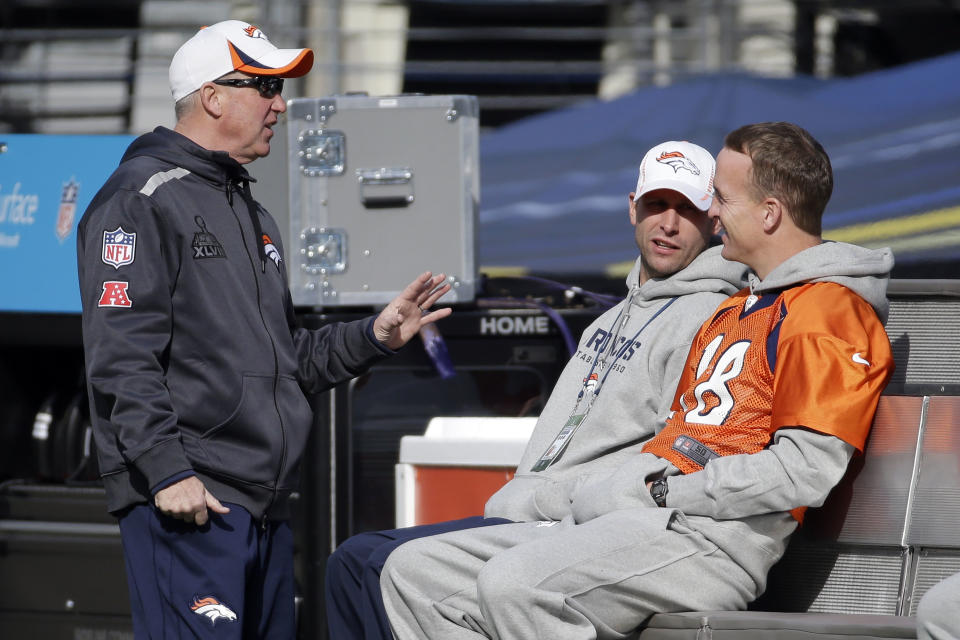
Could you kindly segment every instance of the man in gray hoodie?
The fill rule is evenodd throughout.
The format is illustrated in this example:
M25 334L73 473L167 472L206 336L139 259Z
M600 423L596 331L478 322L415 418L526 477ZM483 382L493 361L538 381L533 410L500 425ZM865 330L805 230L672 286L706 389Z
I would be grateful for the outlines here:
M935 585L923 595L916 611L918 640L955 640L960 637L960 573L956 573Z
M694 334L716 305L745 284L746 266L721 258L720 247L706 249L717 228L707 214L712 199L715 162L709 151L688 142L670 141L651 148L642 160L636 191L629 193L629 214L640 254L627 279L628 297L594 321L583 334L578 349L562 373L540 417L514 477L486 505L486 518L478 517L432 525L360 534L349 539L329 558L326 577L327 615L331 638L392 638L380 593L380 573L387 556L404 541L449 531L508 523L560 519L569 512L569 496L574 486L592 475L600 475L636 456L644 443L663 427L680 372Z
M723 257L747 263L752 270L749 286L721 304L692 341L665 427L639 447L613 453L573 482L555 484L556 496L539 490L532 501L492 499L497 515L533 509L541 514L541 522L514 522L413 540L394 551L383 568L381 587L392 630L398 640L433 639L626 638L656 612L741 609L763 592L768 570L780 558L806 507L819 505L842 476L853 453L863 447L881 391L892 373L893 361L882 321L886 314L885 285L893 261L889 250L873 251L820 239L822 214L832 191L832 172L826 152L808 132L787 122L744 126L728 135L718 157L714 198L708 214L723 226ZM561 459L575 456L582 434L576 435ZM555 440L533 469L563 446ZM569 425L576 422L581 410L568 405Z

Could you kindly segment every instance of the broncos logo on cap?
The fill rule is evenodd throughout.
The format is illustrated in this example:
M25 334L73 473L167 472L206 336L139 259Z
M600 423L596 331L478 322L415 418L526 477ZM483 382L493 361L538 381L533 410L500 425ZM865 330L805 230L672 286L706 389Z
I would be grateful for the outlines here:
M700 175L700 170L696 165L682 153L678 151L664 151L656 158L657 162L669 165L673 168L675 173L680 169L684 169L695 175Z
M246 35L252 38L260 38L267 39L263 33L260 28L254 25L249 25L243 29L243 30Z
M210 620L211 625L215 625L217 621L221 620L230 621L237 621L237 615L229 608L218 601L215 597L209 596L202 598L195 596L190 608L196 614L205 616Z

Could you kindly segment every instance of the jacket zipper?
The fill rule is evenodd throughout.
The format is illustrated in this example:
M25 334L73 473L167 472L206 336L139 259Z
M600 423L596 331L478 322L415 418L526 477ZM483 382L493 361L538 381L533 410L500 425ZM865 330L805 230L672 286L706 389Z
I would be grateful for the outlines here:
M249 251L249 247L246 243L244 227L239 215L233 207L233 189L240 190L239 181L228 179L226 185L227 198L238 224L243 242L253 273L253 277L257 294L257 303L259 315L266 334L270 342L273 355L274 367L273 394L274 406L280 425L281 449L281 456L276 472L272 496L265 507L261 520L261 529L265 531L268 523L267 513L276 500L286 454L285 430L282 415L279 409L277 395L279 368L279 362L276 345L263 314L261 289L259 279L256 270L256 261ZM241 192L241 198L248 210L256 237L256 228L260 225L251 217L257 213L250 206L250 202ZM254 237L255 243L259 250L262 245L262 238ZM261 258L261 266L265 268L265 262L262 258L260 249L257 256Z

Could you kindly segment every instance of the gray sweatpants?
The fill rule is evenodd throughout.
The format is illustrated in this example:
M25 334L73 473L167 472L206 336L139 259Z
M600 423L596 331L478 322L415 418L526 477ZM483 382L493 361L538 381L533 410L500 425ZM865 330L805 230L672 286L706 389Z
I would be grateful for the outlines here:
M944 580L933 587L922 597L917 610L918 640L955 640L960 639L960 572Z
M381 576L381 589L392 628L397 640L447 640L488 638L501 640L626 638L654 612L743 609L763 588L722 550L688 525L682 513L667 509L640 509L613 512L579 525L570 518L554 523L515 523L454 532L408 542L390 554Z

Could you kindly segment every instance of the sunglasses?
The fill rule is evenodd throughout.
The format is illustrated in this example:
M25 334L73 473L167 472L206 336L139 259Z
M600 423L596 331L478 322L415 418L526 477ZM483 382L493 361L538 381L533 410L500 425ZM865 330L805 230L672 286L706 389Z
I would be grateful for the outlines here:
M225 86L240 87L256 87L262 97L270 99L281 93L284 82L284 78L263 76L255 76L257 77L245 78L218 79L213 81L214 84Z

